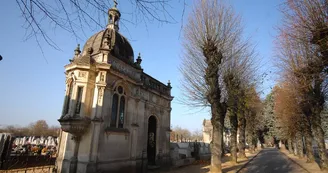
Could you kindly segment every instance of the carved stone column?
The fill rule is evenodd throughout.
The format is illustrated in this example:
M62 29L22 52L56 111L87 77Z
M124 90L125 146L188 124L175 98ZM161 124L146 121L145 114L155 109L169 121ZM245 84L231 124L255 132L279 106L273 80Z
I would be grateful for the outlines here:
M77 171L78 154L78 153L80 142L81 137L79 136L73 136L72 139L75 142L74 151L73 155L71 159L69 172L72 173L76 173Z
M104 98L105 86L97 86L98 93L95 110L96 109L94 120L95 119L100 119L98 120L102 119L102 110L103 102Z
M75 173L77 171L78 155L79 148L81 136L86 132L88 128L90 123L90 119L86 118L78 117L68 117L70 118L61 119L57 120L60 122L62 130L69 133L73 135L72 140L76 141L75 142L73 157L71 159L70 168L69 172L71 173Z

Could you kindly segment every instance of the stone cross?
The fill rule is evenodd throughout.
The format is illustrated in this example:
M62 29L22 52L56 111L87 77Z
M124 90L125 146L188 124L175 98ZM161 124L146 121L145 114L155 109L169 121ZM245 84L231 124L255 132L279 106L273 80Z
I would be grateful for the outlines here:
M114 2L114 7L117 7L118 3L117 0L113 0Z

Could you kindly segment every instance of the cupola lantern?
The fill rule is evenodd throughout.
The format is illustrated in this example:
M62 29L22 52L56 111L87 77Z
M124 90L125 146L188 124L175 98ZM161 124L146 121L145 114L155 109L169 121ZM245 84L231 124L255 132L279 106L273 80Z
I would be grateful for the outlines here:
M114 0L114 8L113 6L110 10L109 8L108 15L108 23L107 28L116 29L114 30L119 30L119 22L121 14L120 13L118 9L117 8L117 0Z

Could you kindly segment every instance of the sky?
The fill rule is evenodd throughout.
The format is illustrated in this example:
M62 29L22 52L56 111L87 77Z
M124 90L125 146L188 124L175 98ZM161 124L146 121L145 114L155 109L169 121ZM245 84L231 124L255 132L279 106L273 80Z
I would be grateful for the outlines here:
M46 30L61 50L56 50L42 41L43 55L34 38L26 39L26 31L23 26L24 22L18 7L15 1L6 1L0 7L0 54L4 58L0 63L0 126L13 125L24 126L41 119L46 120L49 125L59 125L57 120L61 114L64 99L65 83L64 67L74 55L74 50L79 42L82 47L88 38L105 27L94 30L86 29L84 34L79 35L81 39L76 39L73 35L62 30L50 28ZM201 110L182 105L178 101L181 96L180 84L181 76L178 68L181 63L183 34L180 28L186 23L193 1L186 0L187 5L184 14L181 2L173 0L169 11L176 21L168 24L155 22L135 23L124 22L125 27L120 30L121 34L128 38L134 50L135 58L140 51L143 60L141 64L145 72L166 84L170 79L172 87L172 95L176 98L172 101L171 128L178 126L192 131L201 129L203 120L210 118L209 110L205 109ZM242 16L245 38L251 37L251 41L255 46L261 63L259 73L267 72L269 75L259 89L265 96L274 84L274 64L275 60L274 51L274 43L277 33L276 29L281 23L282 16L278 9L283 2L282 0L267 1L261 0L231 0L226 2L234 7L235 11ZM130 14L131 6L127 1L119 1L118 7L123 16Z

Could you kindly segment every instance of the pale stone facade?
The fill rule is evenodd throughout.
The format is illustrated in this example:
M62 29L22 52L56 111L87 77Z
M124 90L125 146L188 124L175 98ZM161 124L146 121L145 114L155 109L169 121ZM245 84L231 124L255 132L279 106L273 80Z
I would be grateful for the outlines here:
M211 123L211 120L208 120L204 119L203 122L203 142L206 143L211 143L212 139L213 131L213 127ZM227 130L223 132L223 141L226 147L230 146L230 135L229 130ZM239 136L237 133L237 142L239 141L238 138L239 140Z
M208 120L204 119L203 122L203 142L206 143L210 143L212 140L213 128L210 120Z
M56 166L59 172L139 172L149 165L159 165L169 163L170 143L170 118L172 97L170 82L166 85L162 83L143 72L140 54L134 62L133 49L125 37L118 32L118 21L120 17L120 13L115 6L109 10L109 23L106 29L95 34L86 42L81 53L79 46L75 51L75 56L65 68L66 72L66 91L62 115L59 120L62 128L60 139L59 149Z

